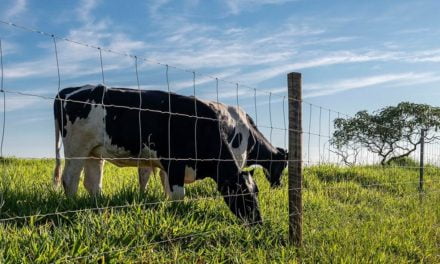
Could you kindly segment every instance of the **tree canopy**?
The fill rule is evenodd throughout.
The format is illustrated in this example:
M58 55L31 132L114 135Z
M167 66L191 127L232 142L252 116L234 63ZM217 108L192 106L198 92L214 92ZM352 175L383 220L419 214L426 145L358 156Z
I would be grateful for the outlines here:
M366 111L359 111L354 117L342 118L337 118L334 122L335 130L329 143L334 147L334 152L340 156L346 164L355 164L361 149L365 148L369 151L375 153L380 156L382 165L388 164L394 160L408 156L417 149L421 142L421 131L426 129L425 136L425 142L429 143L435 140L439 139L438 131L440 127L440 108L431 106L426 104L419 104L407 102L402 102L395 106L389 106L374 112L370 114Z

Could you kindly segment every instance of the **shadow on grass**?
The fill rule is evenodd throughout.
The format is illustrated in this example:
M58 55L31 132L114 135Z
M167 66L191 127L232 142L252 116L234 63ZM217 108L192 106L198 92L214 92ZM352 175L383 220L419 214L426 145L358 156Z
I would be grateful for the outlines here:
M7 189L3 194L3 205L0 209L0 219L17 218L5 221L0 220L0 223L17 225L22 226L27 224L38 225L50 224L54 226L74 222L76 218L80 216L80 213L89 212L97 214L112 212L128 212L134 208L140 208L143 210L155 210L162 213L169 214L182 219L191 214L194 221L205 219L210 219L224 221L234 221L234 217L225 217L225 210L228 211L226 205L220 210L207 210L203 206L199 206L196 201L169 201L157 192L149 192L141 194L137 189L131 188L124 188L113 194L94 197L87 195L82 195L71 198L67 198L63 192L52 190L43 193L33 192L15 192ZM217 199L215 207L219 208L218 203L224 204L223 199ZM195 193L191 194L191 199L195 198L196 189ZM210 196L216 195L216 193L211 193Z

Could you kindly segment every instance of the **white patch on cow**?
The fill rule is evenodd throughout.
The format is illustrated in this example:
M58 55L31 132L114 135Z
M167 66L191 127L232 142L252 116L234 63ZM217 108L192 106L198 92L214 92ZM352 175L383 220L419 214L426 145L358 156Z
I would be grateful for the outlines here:
M236 164L240 169L243 169L246 163L248 152L248 144L250 135L250 125L247 118L246 114L240 107L230 106L224 104L211 101L202 101L216 110L219 120L221 120L221 125L227 127L227 131L235 130L235 134L232 139L233 140L228 141L228 146L230 150ZM232 147L232 143L239 133L242 136L240 144L237 148ZM224 138L227 139L227 135L223 135Z
M67 133L63 136L63 141L65 156L67 158L73 158L66 160L66 164L63 173L62 180L67 194L72 195L76 193L81 171L85 164L86 158L90 157L90 155L93 149L101 144L104 125L103 120L105 113L100 105L96 107L91 107L91 110L86 118L76 118L72 123L69 115L66 120L64 122ZM89 169L93 171L85 184L89 191L95 194L99 193L100 185L100 174L99 169L94 166Z
M171 200L183 200L185 195L185 188L182 186L177 185L173 185L172 187L173 191L171 193L171 197L170 195Z
M67 132L63 138L63 143L65 148L65 152L68 157L73 157L77 158L79 153L84 151L86 149L88 154L93 148L102 144L103 139L105 111L102 106L98 106L94 107L92 105L90 112L86 118L81 118L77 117L72 123L69 116L67 116L67 120L65 120L65 128Z
M136 166L156 168L164 169L157 159L157 152L146 146L143 147L140 158L142 160L133 159L133 154L124 148L111 144L111 139L105 129L106 110L100 105L92 106L87 118L81 118L77 117L72 123L69 115L64 122L66 132L63 138L63 142L66 158L74 158L70 162L66 163L65 176L63 176L63 180L68 186L72 193L76 193L76 188L73 187L77 182L79 175L84 164L84 160L77 158L83 158L92 157L105 159L114 164L121 167L130 166ZM99 192L100 184L98 179L96 182L87 182L88 188L94 192ZM88 103L94 103L94 101L85 101ZM100 179L97 175L92 178ZM79 90L87 89L84 87Z
M185 174L184 181L185 185L187 183L193 183L196 179L196 171L191 167L185 166Z
M250 132L249 131L249 124L248 124L245 112L241 109L233 106L228 106L227 109L230 116L229 121L231 125L235 128L235 134L231 141L228 144L239 168L244 168L246 162L247 156L247 149ZM232 147L232 143L240 133L242 137L240 144L237 148Z
M247 156L247 150L249 135L249 129L245 127L241 124L237 124L235 131L235 134L230 143L229 141L228 144L239 168L244 168L246 162ZM242 139L239 146L235 149L232 145L232 143L238 135L238 134L242 134Z

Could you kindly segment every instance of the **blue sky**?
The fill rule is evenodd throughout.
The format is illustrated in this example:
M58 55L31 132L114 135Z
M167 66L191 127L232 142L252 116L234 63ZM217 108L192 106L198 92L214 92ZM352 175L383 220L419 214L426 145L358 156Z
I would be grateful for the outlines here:
M270 120L275 127L284 128L283 111L286 107L283 97L287 94L286 73L297 70L303 74L303 96L306 101L352 115L362 109L372 110L406 101L440 105L440 20L438 16L440 1L390 1L244 0L204 1L192 0L173 1L169 0L134 1L104 1L100 0L60 1L1 0L0 20L8 21L81 42L139 56L149 61L139 60L139 72L140 84L143 89L166 89L165 67L154 62L176 66L187 71L171 68L169 74L171 89L177 93L192 94L192 71L196 72L196 95L206 99L216 100L215 80L205 75L215 76L228 81L219 83L220 101L230 104L237 104L235 83L239 83L239 104L255 118L256 113L262 131L271 138ZM52 38L0 24L0 37L3 43L5 78L5 89L53 97L57 91L57 72ZM28 157L54 157L54 138L51 100L8 93L5 154ZM89 83L96 84L102 82L98 50L58 40L58 45L62 87ZM103 51L105 83L110 86L137 87L133 58ZM321 131L319 131L319 107L312 107L311 133L328 134L328 113L321 109ZM283 130L273 129L272 140L278 147L286 144ZM304 129L308 132L309 106L304 104ZM243 85L262 89L257 94L257 111L255 111L254 92ZM316 148L318 139L312 138ZM338 114L331 113L332 120Z

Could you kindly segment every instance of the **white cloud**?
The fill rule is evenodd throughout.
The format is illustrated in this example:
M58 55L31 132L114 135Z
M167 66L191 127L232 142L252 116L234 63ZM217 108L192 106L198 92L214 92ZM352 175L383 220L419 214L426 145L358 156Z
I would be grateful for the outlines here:
M171 82L170 84L170 88L175 91L181 90L187 88L193 87L193 79L186 81ZM215 82L215 80L213 77L205 75L201 75L201 76L196 74L196 87L211 82ZM214 74L212 74L218 78L223 79L237 73L237 71L235 70L226 70L228 71L220 72Z
M338 52L327 54L321 57L319 55L309 59L294 63L283 63L278 66L274 67L270 66L260 70L241 75L240 77L241 81L249 83L256 84L283 74L287 74L287 72L300 70L310 68L333 65L342 64L375 61L383 60L392 58L394 53L384 53L372 52L360 53L350 52Z
M53 119L52 115L45 115L43 116L36 116L20 119L13 120L13 122L14 126L21 125L28 125L32 123L39 123L44 122L49 120L53 120Z
M48 60L42 59L38 60L11 64L6 66L4 70L4 75L6 79L24 78L34 76L47 76L50 74L55 73L56 69L54 63L51 65L47 64Z
M237 15L248 9L253 8L257 6L268 5L279 5L288 2L297 1L295 0L226 0L225 3L227 7L230 14Z
M100 1L101 0L81 0L78 7L76 9L76 14L79 20L84 23L89 23L93 22L94 18L91 13L98 5Z
M417 51L412 54L409 54L405 56L405 60L406 60L409 62L440 62L440 49L430 49L432 50Z
M152 0L154 1L149 1L148 6L149 13L151 18L156 19L160 18L161 17L160 10L163 6L167 4L171 0Z
M378 85L397 86L401 87L411 85L432 82L439 81L440 77L436 76L435 73L428 72L426 73L420 73L409 72L405 73L388 74L342 80L331 83L323 83L304 85L304 98L308 98L329 95L345 91Z
M101 72L99 57L99 53L97 49L87 47L67 42L60 41L58 44L58 53L61 75L63 79L71 77L77 77L96 74ZM9 63L4 69L5 78L9 79L28 78L55 77L57 74L55 55L53 51L53 46L49 45L45 48L48 52L42 57L22 62ZM134 61L132 58L103 51L104 70L107 71L122 69L129 67L134 67ZM126 45L128 53L139 47L137 42L125 39L123 36L118 36L110 40L110 48ZM94 44L100 44L99 42Z
M396 32L393 34L400 35L407 34L411 34L426 33L431 31L431 29L429 28L414 28L412 29L403 29Z
M9 112L24 109L24 108L35 109L35 105L42 104L46 103L48 102L43 99L42 99L35 97L24 96L13 94L7 94L6 97L6 112ZM4 107L3 103L4 103L2 98L0 101L0 112L3 112L3 107Z
M122 32L112 32L113 26L113 22L105 19L97 20L96 21L92 11L99 5L99 0L82 0L75 11L83 24L79 27L70 29L67 34L66 38L99 47L103 47L117 51L131 54L141 50L145 50L147 46L144 42L132 39ZM59 60L62 78L75 77L100 73L101 71L99 60L99 50L65 41L57 41ZM53 43L49 42L45 42L38 47L47 50L42 57L22 62L9 63L5 68L5 77L11 79L31 77L42 77L57 76L56 65ZM134 63L133 58L103 51L102 53L105 71L109 71L129 67L133 67Z
M3 56L6 56L17 53L19 50L19 46L17 43L6 41L8 40L1 39L1 45Z
M263 30L260 28L238 28L234 26L214 26L191 22L184 17L172 16L158 24L157 34L153 38L163 40L152 44L149 50L149 57L156 61L172 64L180 67L192 69L205 68L222 68L238 66L240 67L249 66L262 66L266 64L274 64L285 61L297 54L296 46L305 38L322 34L325 30L304 25L295 25L289 22L284 27L279 30ZM333 41L343 41L340 39Z
M7 9L3 15L3 17L7 20L13 19L14 18L20 15L26 11L27 9L27 0L15 0L11 2L13 2L13 5Z

